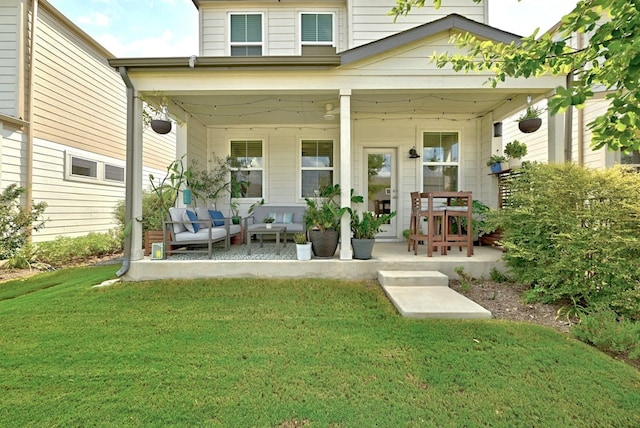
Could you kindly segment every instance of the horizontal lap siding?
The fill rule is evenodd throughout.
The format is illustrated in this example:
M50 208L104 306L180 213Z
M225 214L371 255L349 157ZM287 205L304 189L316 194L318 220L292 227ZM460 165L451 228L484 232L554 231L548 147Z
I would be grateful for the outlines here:
M0 188L4 188L11 184L23 185L25 178L25 173L21 166L25 157L24 146L24 142L26 138L25 134L4 127L0 124L0 159L1 163L0 168Z
M354 0L352 8L352 45L350 49L379 39L444 17L452 13L456 13L478 22L484 23L486 18L484 1L478 4L470 0L452 0L443 2L443 6L437 10L433 8L431 2L425 2L425 6L421 8L413 8L407 16L400 17L394 23L394 17L388 15L394 3L387 0Z
M18 64L19 52L19 24L20 16L17 1L5 0L0 5L0 113L10 116L18 117L18 101L17 96L19 92L18 80L19 72Z

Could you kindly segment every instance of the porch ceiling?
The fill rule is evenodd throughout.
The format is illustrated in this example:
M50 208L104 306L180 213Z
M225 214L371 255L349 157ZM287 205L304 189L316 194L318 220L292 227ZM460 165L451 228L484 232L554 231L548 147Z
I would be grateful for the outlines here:
M339 113L331 120L325 120L326 104L332 104L336 110L340 105L338 92L284 92L280 93L268 92L235 92L165 94L176 104L171 110L179 116L189 115L206 126L217 127L248 125L290 125L297 126L305 124L327 125L339 123ZM474 91L463 90L431 91L353 91L351 98L351 114L354 119L442 118L447 117L460 120L480 118L492 111L503 109L506 105L524 97L523 93L512 90L486 89Z

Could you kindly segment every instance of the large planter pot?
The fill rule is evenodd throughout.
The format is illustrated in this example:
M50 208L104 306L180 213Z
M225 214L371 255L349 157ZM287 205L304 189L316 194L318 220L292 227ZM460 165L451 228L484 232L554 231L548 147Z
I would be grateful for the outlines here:
M359 259L364 260L371 259L372 255L372 251L375 243L375 239L360 239L352 238L351 242L353 250L353 259Z
M172 127L172 126L171 122L166 120L155 119L150 122L152 130L159 134L166 134L170 132Z
M302 244L296 244L297 260L304 261L309 260L311 259L312 249L312 245L309 241L308 243Z
M309 233L309 238L312 244L312 251L315 256L321 258L329 258L333 257L337 248L339 239L339 232L334 230L321 231L315 230L311 230Z
M542 123L542 119L540 118L533 118L529 119L526 119L518 122L518 126L521 132L526 133L531 133L536 131L540 128Z

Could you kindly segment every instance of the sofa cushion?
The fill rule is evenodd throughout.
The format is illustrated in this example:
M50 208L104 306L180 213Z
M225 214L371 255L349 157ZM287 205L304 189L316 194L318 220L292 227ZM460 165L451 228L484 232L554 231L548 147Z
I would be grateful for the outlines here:
M201 227L198 223L198 219L196 215L193 211L189 210L185 210L182 217L183 222L185 227L188 231L192 233L197 233Z
M282 214L282 223L286 224L293 223L294 213L292 212L285 212L283 213Z
M208 210L210 218L213 220L213 225L216 226L224 226L225 222L224 219L224 215L221 211L213 210Z
M176 234L183 232L187 230L183 222L183 214L186 209L184 208L170 208L169 211L170 217L173 224L172 225L173 229L173 233Z
M197 233L192 233L186 230L180 233L175 234L174 241L179 242L199 242L206 243L209 238L209 232L210 228L206 227L201 227ZM211 229L211 235L212 241L218 241L224 239L226 236L226 228L215 227Z

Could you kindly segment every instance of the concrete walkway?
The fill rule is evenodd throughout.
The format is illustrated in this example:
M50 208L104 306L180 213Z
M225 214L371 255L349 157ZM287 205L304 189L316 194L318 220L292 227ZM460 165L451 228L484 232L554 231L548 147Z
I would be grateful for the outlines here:
M491 312L448 287L448 276L436 271L384 271L378 271L378 280L388 297L403 317L412 318L481 319L491 319Z

